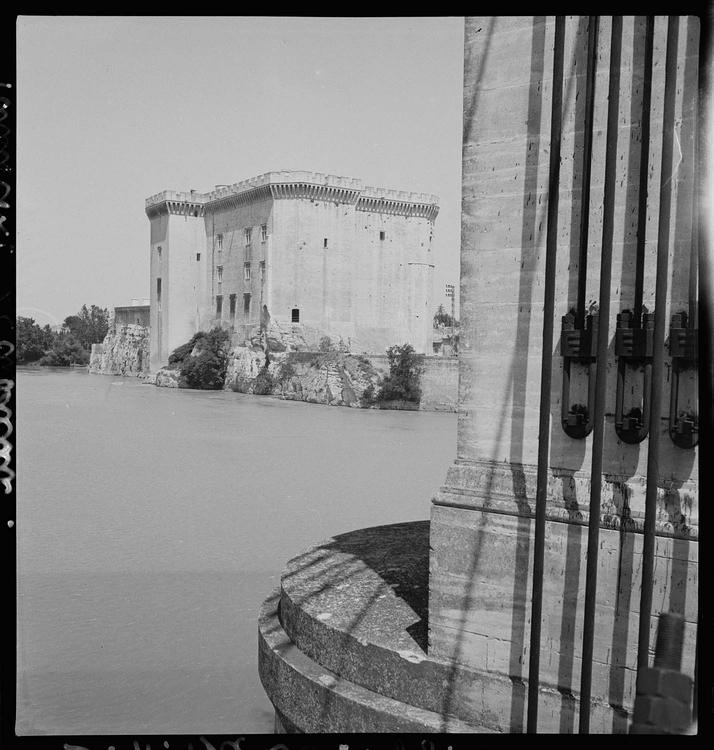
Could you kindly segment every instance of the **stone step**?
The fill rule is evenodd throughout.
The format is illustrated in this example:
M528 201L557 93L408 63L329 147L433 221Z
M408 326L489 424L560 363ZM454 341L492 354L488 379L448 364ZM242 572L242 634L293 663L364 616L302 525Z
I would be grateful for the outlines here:
M490 694L489 703L509 705L512 691L511 683L427 657L427 637L429 521L418 521L364 529L337 536L289 561L281 578L280 601L280 623L291 642L306 656L335 675L380 695L440 716L442 722L461 721L473 731L489 731L495 714L481 711L473 696L480 696L487 685Z
M367 732L424 733L470 733L486 731L454 719L416 707L369 690L332 672L310 658L295 645L282 627L278 615L280 596L277 590L263 605L259 618L259 673L261 681L275 708L280 722L284 727L310 733L363 733Z

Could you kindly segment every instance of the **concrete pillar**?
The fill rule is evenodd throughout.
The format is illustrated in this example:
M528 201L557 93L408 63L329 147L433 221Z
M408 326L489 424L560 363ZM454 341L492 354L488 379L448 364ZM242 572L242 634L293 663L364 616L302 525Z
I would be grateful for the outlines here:
M485 17L466 20L465 46L461 277L460 379L457 456L432 506L429 605L430 655L503 678L505 701L499 720L505 731L525 731L538 430L554 27L554 17ZM616 314L633 306L637 219L644 37L644 18L625 17L623 30L616 188L615 236L610 309L606 415L591 732L625 732L634 697L647 441L633 446L619 441L614 428L616 370L614 343ZM562 153L558 229L547 518L541 655L539 731L577 731L592 436L577 441L565 435L559 423L563 359L559 356L561 319L576 303L588 17L569 17L566 22ZM692 675L697 601L698 496L697 451L675 447L668 436L670 357L666 356L663 415L653 415L651 429L662 432L653 615L670 609L685 616L684 672ZM667 318L688 306L697 101L698 20L682 17L679 28L675 137ZM595 99L587 299L598 301L611 26L609 17L601 17ZM653 311L661 160L666 18L656 17L650 155L649 178L644 304ZM586 369L573 364L573 400L584 400ZM696 411L695 388L685 377L680 398ZM626 399L636 403L641 374L633 371ZM473 697L474 720L485 709L486 698ZM652 646L658 618L652 618Z

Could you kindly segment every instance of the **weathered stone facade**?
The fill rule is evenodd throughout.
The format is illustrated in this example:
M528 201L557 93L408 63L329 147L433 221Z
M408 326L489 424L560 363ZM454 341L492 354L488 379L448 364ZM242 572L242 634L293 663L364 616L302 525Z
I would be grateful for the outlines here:
M342 338L353 352L382 352L391 344L411 343L418 352L431 353L433 228L438 209L436 196L366 187L358 180L308 172L273 172L206 193L164 191L146 200L146 211L151 223L151 353L153 367L164 365L171 351L191 338L195 332L219 325L236 330L273 321L283 326L298 322L337 339Z

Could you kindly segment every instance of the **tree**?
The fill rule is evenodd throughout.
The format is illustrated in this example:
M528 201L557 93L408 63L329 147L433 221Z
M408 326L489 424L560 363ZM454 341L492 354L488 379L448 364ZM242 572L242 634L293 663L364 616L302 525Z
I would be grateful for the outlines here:
M400 400L418 403L421 399L420 378L422 371L420 357L410 344L393 345L386 351L390 369L389 374L383 379L376 397L376 401L385 401Z
M80 311L75 315L68 316L64 321L63 328L75 338L85 350L89 352L92 344L101 342L107 336L109 315L107 309L92 305L89 309L84 304Z
M433 320L434 326L438 326L442 325L447 327L451 327L459 323L449 313L445 311L444 307L440 304L434 316Z
M47 354L40 359L39 364L43 366L55 366L86 365L89 361L89 354L75 338L68 334L57 336L52 348Z
M16 323L16 357L18 363L34 362L40 359L53 345L54 335L49 325L45 325L42 329L33 318L18 316Z

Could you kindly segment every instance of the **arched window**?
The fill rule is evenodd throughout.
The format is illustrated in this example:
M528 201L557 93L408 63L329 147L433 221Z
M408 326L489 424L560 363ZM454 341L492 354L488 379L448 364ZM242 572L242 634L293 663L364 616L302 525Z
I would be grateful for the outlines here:
M292 310L291 317L291 321L294 323L299 323L300 319L300 312L298 308L293 308Z

